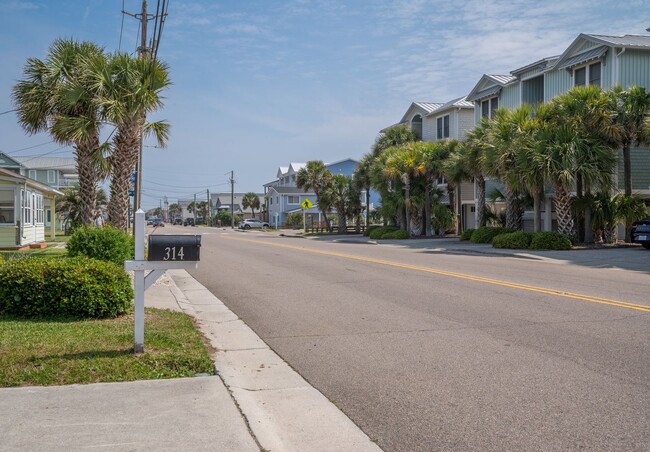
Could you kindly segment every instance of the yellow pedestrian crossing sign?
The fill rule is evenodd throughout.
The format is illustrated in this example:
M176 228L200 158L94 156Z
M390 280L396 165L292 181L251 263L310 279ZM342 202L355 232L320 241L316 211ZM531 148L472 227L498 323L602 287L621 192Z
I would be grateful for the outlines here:
M302 201L301 205L305 210L310 209L313 205L313 203L307 198Z

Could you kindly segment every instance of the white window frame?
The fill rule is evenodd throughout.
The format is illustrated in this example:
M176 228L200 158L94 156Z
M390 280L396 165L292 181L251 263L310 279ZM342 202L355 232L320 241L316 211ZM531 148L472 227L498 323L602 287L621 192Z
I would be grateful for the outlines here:
M287 195L287 204L290 205L296 205L300 204L300 196L298 195ZM297 198L297 200L296 202L292 202L292 198Z
M47 170L47 182L48 184L52 184L56 182L56 171L54 170Z
M11 221L7 221L7 218L12 218L15 220L15 212L16 196L15 191L12 187L12 189L1 189L0 191L9 193L10 204L4 203L0 206L3 210L0 210L0 215L4 211L11 214L11 217L8 217L4 215L5 221L1 222L0 224L14 224L15 221Z
M22 224L25 226L31 226L33 221L33 193L28 190L21 189L21 214Z
M594 61L577 66L572 69L572 80L573 86L591 86L590 79L591 71L591 67L597 64L600 64L600 83L596 86L602 87L603 68L603 64L601 60L597 60L599 61ZM576 79L575 74L576 70L584 69L585 69L585 85L576 85L575 83Z
M436 136L438 140L445 139L450 137L450 131L451 127L450 122L450 114L446 114L436 118ZM447 124L446 135L445 133L445 117L447 120ZM441 123L441 127L438 127L438 121L442 122Z
M28 178L35 180L36 180L37 176L37 171L35 170L30 169L29 171L28 169Z
M34 220L36 225L40 225L44 224L44 218L43 199L43 195L38 193L33 193L34 207Z
M499 103L498 96L494 96L489 98L488 98L481 101L480 104L481 117L487 117L488 119L492 119L493 115L493 114L499 107ZM486 101L488 104L488 111L486 116L483 115L483 105ZM497 104L497 108L492 108L492 105L494 100L496 100Z

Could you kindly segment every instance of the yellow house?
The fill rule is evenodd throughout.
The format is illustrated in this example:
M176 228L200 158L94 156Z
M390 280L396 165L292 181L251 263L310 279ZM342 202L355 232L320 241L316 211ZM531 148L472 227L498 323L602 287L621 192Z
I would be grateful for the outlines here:
M7 248L12 249L30 246L45 242L45 229L44 206L45 201L49 201L51 208L51 215L54 216L55 203L54 199L56 195L62 195L61 192L45 184L36 181L5 168L0 168L0 248ZM53 239L55 235L55 222L51 222L49 233Z

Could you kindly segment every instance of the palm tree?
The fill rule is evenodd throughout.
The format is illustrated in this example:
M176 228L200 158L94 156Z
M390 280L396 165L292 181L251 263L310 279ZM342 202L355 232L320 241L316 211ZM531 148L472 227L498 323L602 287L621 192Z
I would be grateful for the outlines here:
M370 192L372 185L371 171L374 158L372 154L368 153L363 156L353 174L353 181L359 191L365 190L365 206L366 218L368 218L370 206Z
M242 201L242 207L245 209L251 208L252 213L252 217L255 218L255 209L260 209L260 202L259 198L257 194L253 192L248 192L243 195Z
M329 201L336 210L338 219L338 233L343 234L347 232L347 219L350 213L350 192L355 192L358 194L354 189L351 178L342 174L334 174L331 179L331 183L324 190L323 197Z
M136 58L124 53L116 53L107 60L92 58L88 60L88 76L92 79L99 98L103 119L114 125L116 129L112 142L112 151L108 159L111 178L111 197L109 203L109 219L116 228L126 230L128 224L129 186L129 178L138 159L139 147L144 136L153 135L160 147L165 147L169 136L169 124L163 121L152 123L146 123L146 115L163 107L161 91L170 85L167 64L146 58Z
M425 212L424 217L425 220L424 227L425 236L429 237L433 235L432 218L432 190L437 189L437 179L443 174L445 167L445 161L449 154L451 147L447 143L427 142L419 142L412 145L422 153L422 158L424 165L423 174L425 178L424 209Z
M375 157L379 156L384 151L389 148L416 141L418 140L417 134L412 129L406 125L399 125L385 130L376 139L371 150L371 154Z
M296 183L297 187L306 190L304 191L313 190L316 197L318 206L322 213L325 221L328 226L328 231L330 228L327 213L328 209L325 200L321 200L324 190L329 184L332 178L332 174L327 169L324 163L319 160L317 161L313 160L307 162L305 166L298 171L296 179Z
M80 191L78 184L65 189L64 194L56 197L55 201L59 218L65 220L66 226L66 232L70 232L76 228L83 225L82 216L83 207L81 201ZM106 193L102 188L96 188L96 195L97 205L105 205L107 200Z
M620 85L616 85L610 91L610 96L613 96L616 103L616 111L615 122L621 126L621 133L618 137L618 145L622 146L623 152L624 180L624 195L628 197L632 196L631 155L631 146L635 145L639 146L650 142L650 131L648 127L645 127L649 122L647 118L648 111L650 110L650 95L644 87L632 86L625 92ZM626 220L625 242L631 242L631 223Z
M93 86L87 77L85 60L90 57L100 59L105 58L102 49L90 42L80 42L69 39L58 39L50 46L46 59L29 58L23 70L24 78L16 83L12 90L12 97L17 109L19 123L28 134L47 132L59 143L73 145L79 179L80 222L88 226L93 222L96 200L96 187L100 176L95 162L101 151L99 141L99 111Z
M173 218L181 217L182 215L182 207L177 203L173 203L169 205L168 210L168 214Z
M486 194L485 171L485 156L487 145L487 133L489 126L489 120L486 118L482 118L481 122L473 129L465 134L465 139L460 145L458 149L463 165L468 173L474 180L476 191L475 209L476 223L479 227L486 225L484 214L486 210Z

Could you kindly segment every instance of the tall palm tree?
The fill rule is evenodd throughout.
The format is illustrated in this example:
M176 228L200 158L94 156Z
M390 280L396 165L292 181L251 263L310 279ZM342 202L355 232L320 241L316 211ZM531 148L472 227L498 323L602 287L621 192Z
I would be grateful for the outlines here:
M325 189L324 198L328 199L336 210L338 219L338 234L344 234L347 230L347 219L351 212L350 199L350 192L355 191L350 177L340 174L334 174L331 179L331 183Z
M467 172L474 180L476 191L475 209L476 223L479 227L486 225L485 215L486 207L486 191L485 172L486 160L485 156L487 147L487 132L489 128L489 119L484 117L478 125L473 129L466 133L465 139L458 148L464 166Z
M371 153L368 153L363 156L353 174L353 181L358 191L365 191L365 206L366 218L368 218L370 206L370 192L372 185L371 171L374 158Z
M260 202L259 198L257 194L253 192L248 192L243 195L242 202L242 207L245 209L251 208L252 213L252 217L255 218L255 209L260 209Z
M453 141L448 142L449 150L449 154L443 163L443 171L449 184L451 183L455 188L454 192L455 194L453 203L454 207L452 213L455 213L455 227L456 233L460 235L463 231L462 212L462 197L461 186L462 182L472 178L463 156L461 143ZM449 203L452 203L451 198Z
M116 127L112 142L112 151L108 159L111 178L111 195L108 208L110 222L118 229L126 230L128 225L129 179L138 158L139 147L143 136L153 135L160 147L165 147L169 136L169 124L164 121L146 124L146 114L162 109L163 103L160 92L171 84L168 75L168 68L166 64L146 58L137 58L124 53L115 53L107 60L92 58L88 60L88 76L93 80L102 110L102 118Z
M431 142L419 142L413 144L422 154L422 160L424 165L423 174L425 178L424 220L424 228L425 236L429 237L433 235L432 218L432 190L437 189L437 179L443 174L445 161L449 154L450 147L445 143Z
M407 125L398 125L384 130L376 139L371 150L371 154L376 157L389 148L416 141L418 140L417 134Z
M12 97L17 109L19 123L28 134L47 132L59 143L73 145L79 179L80 222L88 226L93 222L96 199L96 188L99 178L96 160L101 152L99 134L99 111L93 86L87 75L85 60L89 57L100 59L106 58L101 48L90 42L80 42L70 39L56 39L49 48L46 59L29 58L23 70L23 79L18 81L12 90Z
M332 175L323 162L319 160L313 160L307 162L305 166L298 171L296 178L296 186L307 191L312 189L316 197L318 206L322 213L329 231L330 226L327 214L329 209L326 200L321 198L326 188L331 183Z
M616 111L615 122L621 126L621 132L618 138L618 145L622 147L623 151L624 181L624 195L629 198L632 194L631 155L631 145L637 145L648 144L650 141L650 128L645 126L650 123L647 115L650 108L650 95L644 87L632 86L625 92L620 85L616 85L610 91L610 96L613 96L616 103ZM631 223L626 220L626 227L625 238L626 242L631 242Z

